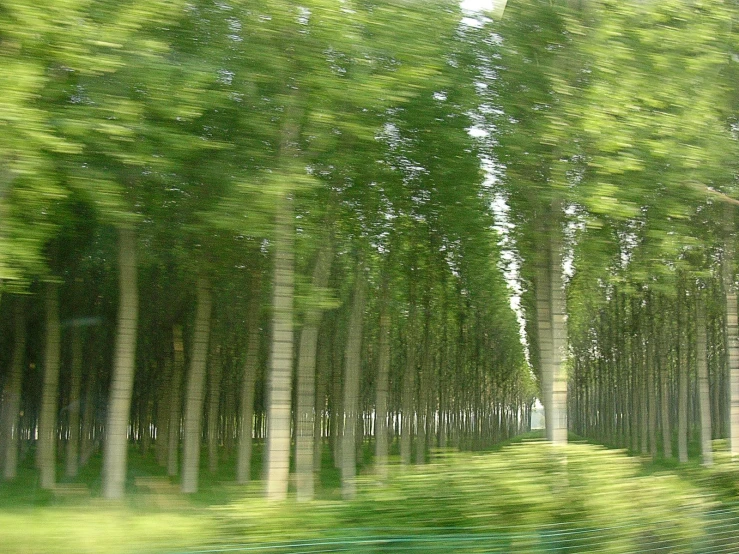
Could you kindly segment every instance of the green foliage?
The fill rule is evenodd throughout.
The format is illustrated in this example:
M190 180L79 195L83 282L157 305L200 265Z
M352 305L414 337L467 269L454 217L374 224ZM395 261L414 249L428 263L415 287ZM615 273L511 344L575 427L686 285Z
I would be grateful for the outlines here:
M251 501L238 502L219 511L221 524L238 538L254 544L303 539L350 537L368 539L386 537L436 537L440 545L458 535L473 540L477 535L482 544L501 546L512 551L542 551L567 545L568 551L591 552L595 549L614 552L636 552L648 536L652 548L669 547L674 552L690 552L704 532L703 514L710 504L698 491L673 475L640 476L640 463L620 453L586 445L571 445L564 449L555 449L543 443L529 443L507 447L498 452L481 455L446 454L432 464L402 469L395 467L385 482L372 477L360 478L359 494L355 501L341 504L318 503L308 507L299 506L260 505Z

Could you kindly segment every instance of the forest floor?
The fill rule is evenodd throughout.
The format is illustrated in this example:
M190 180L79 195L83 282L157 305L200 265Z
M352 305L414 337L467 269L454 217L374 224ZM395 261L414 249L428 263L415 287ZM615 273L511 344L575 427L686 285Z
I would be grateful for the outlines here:
M54 491L40 490L30 454L25 460L17 481L0 485L0 549L4 554L51 553L112 553L315 552L590 552L604 541L610 545L624 543L607 551L645 552L660 548L672 552L739 552L739 542L733 539L739 532L739 471L722 456L719 443L715 468L702 468L696 460L682 467L662 459L655 462L592 444L572 444L566 457L552 456L536 431L483 452L454 454L437 453L432 464L405 469L393 466L390 479L380 484L368 471L360 482L358 500L341 502L339 477L326 452L316 501L309 503L265 503L257 473L250 485L234 484L234 462L224 459L215 474L209 474L204 452L199 493L185 496L152 457L145 458L132 449L126 500L115 502L100 498L100 457L93 457L75 480L62 480Z

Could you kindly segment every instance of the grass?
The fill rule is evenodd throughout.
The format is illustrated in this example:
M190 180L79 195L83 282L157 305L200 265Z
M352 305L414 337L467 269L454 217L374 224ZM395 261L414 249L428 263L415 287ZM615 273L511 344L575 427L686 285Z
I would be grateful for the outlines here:
M325 447L316 501L306 504L263 502L258 479L262 445L255 445L254 483L240 487L233 483L235 459L223 459L213 476L207 470L207 456L203 452L199 493L185 496L178 493L178 483L152 459L131 449L126 499L115 503L100 499L100 456L94 456L71 485L83 485L83 494L40 490L30 454L24 459L17 481L0 485L0 550L5 554L66 552L104 554L181 552L196 546L228 543L255 544L293 539L308 540L330 537L346 540L359 528L363 536L376 537L393 530L426 535L470 533L478 537L483 530L510 542L511 529L528 530L532 541L536 530L560 525L584 532L612 527L615 519L635 530L647 524L656 541L678 538L687 543L703 533L703 513L722 502L734 502L739 494L739 471L717 454L717 468L705 469L694 463L678 469L661 460L650 464L620 452L586 444L573 444L564 451L552 451L542 440L542 432L532 432L475 453L432 452L433 464L407 468L392 463L390 478L380 484L367 464L360 471L358 498L352 502L340 502L340 477ZM612 538L616 545L608 551L618 552L644 537L636 533ZM600 539L588 538L581 551L586 552ZM368 443L360 459L368 460L371 447ZM658 522L669 521L669 529Z

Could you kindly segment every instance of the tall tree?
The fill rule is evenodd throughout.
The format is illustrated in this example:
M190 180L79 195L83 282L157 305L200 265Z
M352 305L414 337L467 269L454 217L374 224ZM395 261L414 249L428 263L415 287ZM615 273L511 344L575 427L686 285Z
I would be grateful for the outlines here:
M198 480L200 463L201 439L201 431L205 393L205 381L211 323L212 301L212 295L210 283L204 276L199 276L197 280L197 304L195 316L192 346L185 398L182 473L181 489L183 493L195 493L198 489Z
M121 498L125 491L128 445L128 438L127 434L133 388L139 307L138 302L136 247L136 236L134 231L127 227L120 227L119 232L119 302L112 378L108 406L108 414L106 424L103 464L103 494L105 498L112 499Z

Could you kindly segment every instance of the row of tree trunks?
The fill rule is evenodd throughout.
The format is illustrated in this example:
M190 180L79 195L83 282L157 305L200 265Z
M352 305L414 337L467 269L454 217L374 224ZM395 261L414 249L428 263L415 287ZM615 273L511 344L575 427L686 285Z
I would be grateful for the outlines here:
M474 360L468 377L480 380L472 392L462 379L452 387L447 364L456 364L458 353L470 361L486 348L492 352L492 340L462 328L481 324L479 320L458 321L469 350L460 349L448 341L448 312L436 310L430 300L430 284L425 282L422 306L410 302L408 316L398 315L403 334L394 334L390 309L390 281L384 280L378 331L364 329L367 278L360 269L350 301L322 326L319 309L304 316L298 367L310 369L302 387L298 377L297 426L287 425L283 438L288 449L284 470L289 467L289 445L295 439L299 498L311 499L315 470L320 468L322 439L327 436L337 447L336 465L341 468L344 495L352 497L355 473L362 462L357 456L369 438L374 438L378 467L384 467L394 441L405 441L407 462L425 463L430 444L480 448L524 428L525 407L519 403L484 406L493 387L483 371L493 358ZM261 288L257 277L251 283L241 400L229 399L227 364L218 355L221 341L209 348L213 301L206 278L197 280L196 310L190 338L184 336L182 322L171 314L164 318L168 323L146 340L159 345L143 362L147 367L136 379L137 392L133 403L133 366L138 314L135 236L123 228L120 232L118 328L114 360L121 370L114 373L110 391L111 401L107 422L95 420L99 382L92 366L83 377L82 366L89 361L85 349L96 350L92 335L86 342L83 330L73 319L70 336L69 388L61 391L68 418L56 421L61 392L46 385L43 406L50 409L26 416L39 419L39 429L47 429L54 460L57 444L66 440L66 472L71 477L91 455L95 444L104 444L105 496L119 499L124 492L126 460L119 465L106 461L115 448L127 449L133 441L139 442L141 454L147 455L148 444L155 440L157 461L173 476L181 472L182 492L197 492L200 449L204 438L209 450L209 468L214 472L219 451L226 448L230 435L238 436L236 479L241 483L250 479L252 437L267 437L266 465L269 484L271 433L264 433L265 412L255 410L260 343L269 337L260 331ZM47 357L43 368L55 368L58 381L61 340L57 286L47 285ZM411 384L391 390L391 344L408 341L403 372ZM317 290L326 286L331 267L331 252L328 246L317 255L313 284ZM11 428L9 413L19 411L10 401L14 379L4 380L2 429ZM22 316L15 317L17 364L23 366L26 326ZM15 425L32 434L36 424L27 419ZM283 265L278 282L285 283L285 268L292 271L292 260ZM6 463L9 442L4 438L4 470L17 465ZM293 334L291 310L282 329ZM374 395L361 389L363 381L374 383ZM208 411L204 413L206 375L209 381ZM39 466L48 449L39 440ZM275 292L275 304L285 308L289 304ZM54 487L55 472L52 468L45 486ZM283 401L283 413L290 417L291 401ZM363 348L363 338L373 336L377 341ZM363 373L371 366L377 373L370 380ZM283 366L292 370L292 355L285 357ZM115 412L126 422L110 425ZM229 350L229 359L242 355ZM444 404L445 394L456 400ZM293 385L288 381L283 390L289 392ZM341 331L347 317L345 337ZM187 346L189 366L185 372ZM457 386L462 395L451 392Z
M678 461L687 462L690 437L699 438L702 462L710 466L713 461L712 439L726 436L730 441L731 419L730 390L732 362L732 336L736 331L736 297L731 295L731 280L724 275L687 287L684 281L677 281L675 295L659 293L644 288L631 292L630 308L624 312L626 294L615 292L601 310L597 333L589 338L584 350L574 347L573 403L574 431L608 444L627 447L652 457L673 457L676 438ZM629 375L624 375L624 367L629 368ZM624 327L630 331L612 331Z

